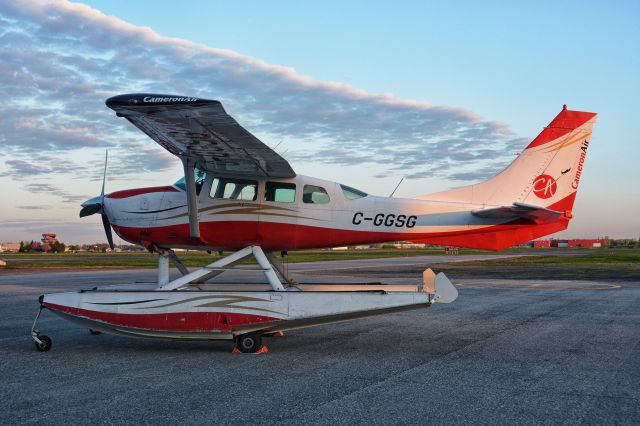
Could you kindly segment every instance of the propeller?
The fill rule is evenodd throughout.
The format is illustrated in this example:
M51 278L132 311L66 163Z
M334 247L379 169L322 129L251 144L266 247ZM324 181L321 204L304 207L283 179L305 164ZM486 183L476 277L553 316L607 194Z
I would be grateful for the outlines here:
M104 209L104 196L108 155L108 149L105 154L105 160L102 187L100 196L92 198L81 204L82 208L79 214L81 218L92 215L100 212L105 233L110 247L113 251L114 247L111 225L107 215Z

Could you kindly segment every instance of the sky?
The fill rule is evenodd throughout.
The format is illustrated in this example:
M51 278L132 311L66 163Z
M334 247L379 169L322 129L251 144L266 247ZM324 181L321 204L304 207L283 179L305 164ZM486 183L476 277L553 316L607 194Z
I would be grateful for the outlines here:
M181 176L181 163L104 105L105 98L127 92L157 92L216 99L244 126L286 158L297 173L338 181L377 195L389 195L404 176L395 196L412 197L484 180L505 167L567 103L570 109L599 112L570 228L556 237L640 237L640 193L637 174L640 146L635 128L640 94L639 1L442 2L410 1L379 2L209 1L159 2L150 1L0 2L0 110L0 242L37 239L44 232L57 232L64 243L104 242L99 216L78 219L79 204L100 192L105 149L109 150L107 192L134 187L170 184Z

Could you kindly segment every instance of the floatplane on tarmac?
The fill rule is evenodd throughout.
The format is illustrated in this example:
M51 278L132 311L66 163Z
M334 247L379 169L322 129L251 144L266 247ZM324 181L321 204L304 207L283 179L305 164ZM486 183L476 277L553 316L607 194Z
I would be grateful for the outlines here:
M425 270L421 284L415 286L367 285L323 285L298 283L286 270L273 252L404 240L494 250L499 250L567 228L597 114L563 109L504 171L485 182L410 199L373 196L346 185L296 174L286 160L238 124L218 101L189 97L148 94L126 94L107 99L106 104L182 161L185 176L173 185L104 193L104 181L101 195L83 203L80 217L100 213L109 243L113 248L112 229L125 241L142 245L158 255L157 283L100 287L74 292L41 295L40 308L31 332L39 351L50 350L51 340L35 328L43 307L94 332L107 332L130 336L177 339L234 340L239 352L261 351L263 336L297 328L422 307L455 300L457 291L444 274ZM268 283L260 286L207 284L208 280L233 267L248 256L254 256ZM190 272L173 253L174 248L235 252ZM181 276L170 280L170 261L179 269Z

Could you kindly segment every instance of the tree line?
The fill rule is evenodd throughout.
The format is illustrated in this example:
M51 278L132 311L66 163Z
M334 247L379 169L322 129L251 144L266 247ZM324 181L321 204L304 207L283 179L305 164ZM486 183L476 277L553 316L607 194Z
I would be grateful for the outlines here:
M20 241L19 252L23 253L38 252L45 252L62 253L66 251L66 246L63 242L56 241L52 243L44 243L37 241L32 240L30 241Z

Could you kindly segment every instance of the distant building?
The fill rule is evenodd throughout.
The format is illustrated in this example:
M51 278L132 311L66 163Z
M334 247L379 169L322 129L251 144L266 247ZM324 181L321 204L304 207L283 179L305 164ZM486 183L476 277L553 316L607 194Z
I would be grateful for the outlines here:
M42 240L42 251L47 252L51 250L53 245L54 244L59 241L56 238L57 235L54 233L44 233L43 232L41 242Z
M52 244L56 242L57 242L56 236L58 235L54 233L44 233L43 235L42 233L42 238L41 240L43 244Z
M533 248L550 248L551 246L551 241L549 240L536 240L534 241L533 242Z
M395 243L391 244L396 248L405 249L418 249L425 248L426 244L421 243L405 242L397 242L399 243Z
M580 247L595 248L599 248L605 246L605 239L572 239L568 241L568 247Z
M18 243L1 243L0 246L0 252L18 252L20 248L20 244Z
M530 243L532 247L537 248L598 248L606 246L605 239L549 239L545 240L535 240Z

